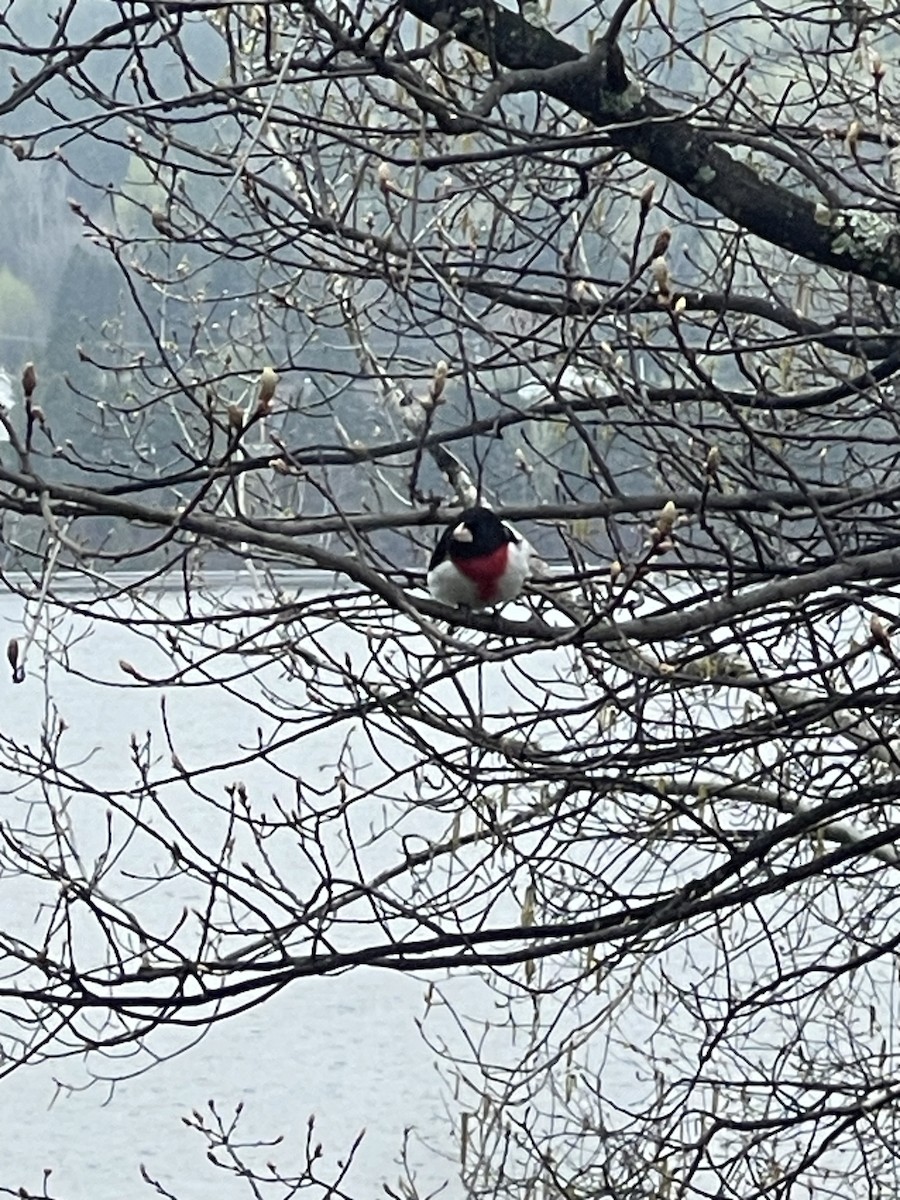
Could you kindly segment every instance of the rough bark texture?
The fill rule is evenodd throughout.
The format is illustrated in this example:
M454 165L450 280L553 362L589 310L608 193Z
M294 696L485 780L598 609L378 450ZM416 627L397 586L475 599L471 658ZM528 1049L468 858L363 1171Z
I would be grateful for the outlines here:
M465 7L442 0L406 0L407 12L440 31L452 31L460 41L485 54L505 70L528 73L520 83L558 99L609 133L610 139L638 160L661 173L742 228L805 259L893 286L900 286L900 228L874 211L837 209L799 195L738 161L709 133L653 99L632 82L621 89L618 53L603 54L601 46L587 54L500 6Z

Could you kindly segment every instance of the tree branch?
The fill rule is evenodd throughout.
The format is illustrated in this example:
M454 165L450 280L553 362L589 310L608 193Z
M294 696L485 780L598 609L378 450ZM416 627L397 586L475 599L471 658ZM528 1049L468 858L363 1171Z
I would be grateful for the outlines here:
M832 208L809 200L739 161L721 147L715 133L697 127L631 82L621 92L611 85L597 50L582 55L576 48L499 5L491 5L492 23L487 26L483 10L473 7L463 8L446 0L404 0L407 11L438 30L452 32L466 45L492 57L511 72L527 72L527 86L558 100L608 132L611 142L681 186L689 193L751 233L809 261L893 286L900 286L900 227L872 210Z

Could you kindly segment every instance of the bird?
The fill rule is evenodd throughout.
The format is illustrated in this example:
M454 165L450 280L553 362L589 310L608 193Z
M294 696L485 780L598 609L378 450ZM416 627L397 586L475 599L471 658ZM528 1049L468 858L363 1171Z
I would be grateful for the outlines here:
M517 598L531 574L534 552L528 542L486 507L478 506L467 509L449 523L438 541L431 558L427 574L427 586L436 599L447 605L477 609L499 604Z

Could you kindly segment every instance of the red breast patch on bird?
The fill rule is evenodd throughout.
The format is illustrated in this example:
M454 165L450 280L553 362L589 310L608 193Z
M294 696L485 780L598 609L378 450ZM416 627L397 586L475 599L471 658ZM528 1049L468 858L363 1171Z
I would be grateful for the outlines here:
M451 558L458 570L476 585L481 601L487 603L496 598L496 585L506 570L508 555L508 543L504 543L491 553L471 558Z

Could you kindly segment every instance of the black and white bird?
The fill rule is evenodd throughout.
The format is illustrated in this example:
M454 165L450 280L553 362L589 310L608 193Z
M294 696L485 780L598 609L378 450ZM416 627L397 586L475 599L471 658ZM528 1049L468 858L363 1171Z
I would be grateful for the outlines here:
M430 561L427 577L428 588L434 597L445 604L478 609L514 599L521 593L526 580L533 574L534 552L530 544L487 508L479 506L466 510L449 524L438 541Z

